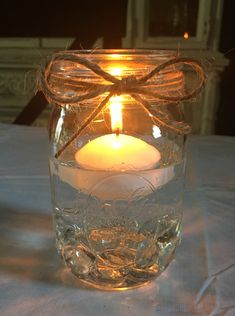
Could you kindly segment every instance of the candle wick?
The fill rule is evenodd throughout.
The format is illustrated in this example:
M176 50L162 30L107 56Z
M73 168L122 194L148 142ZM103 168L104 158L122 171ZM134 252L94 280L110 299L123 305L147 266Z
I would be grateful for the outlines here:
M117 137L119 137L120 133L120 129L118 127L115 132Z

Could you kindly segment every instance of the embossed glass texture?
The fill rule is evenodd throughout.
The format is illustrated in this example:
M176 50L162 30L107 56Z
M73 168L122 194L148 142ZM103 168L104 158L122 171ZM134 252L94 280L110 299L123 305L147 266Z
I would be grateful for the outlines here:
M56 153L67 143L104 96L102 95L93 99L84 101L75 105L65 104L62 106L54 103L50 121L50 168L54 226L56 237L56 246L66 266L83 282L90 286L102 289L128 289L142 285L156 278L170 263L180 239L180 229L182 213L182 200L184 165L184 137L175 134L156 124L150 115L128 95L121 95L122 113L122 127L117 137L124 135L143 141L145 153L130 153L131 160L125 161L125 153L120 165L109 165L106 171L103 167L110 158L109 152L102 152L105 163L101 159L87 156L87 164L91 158L91 163L95 168L80 166L76 159L76 154L91 142L102 136L113 134L110 109L110 103L56 159ZM127 75L140 76L149 72L157 65L173 57L172 52L154 51L119 51L111 52L102 51L91 54L83 51L83 56L89 58L107 71L120 78ZM178 69L174 68L165 73L158 83L158 88L169 95L176 89L183 89L182 72ZM96 82L101 79L83 67L76 69L79 79ZM150 147L159 153L158 159L146 167L142 167L151 157L145 154ZM151 105L157 109L159 105L156 100L150 99ZM177 111L172 111L171 116L178 115ZM162 108L171 106L163 103Z

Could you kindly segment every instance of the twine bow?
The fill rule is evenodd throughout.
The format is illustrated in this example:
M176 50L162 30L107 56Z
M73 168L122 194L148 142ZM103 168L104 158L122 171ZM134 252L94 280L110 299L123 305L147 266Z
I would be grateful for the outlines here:
M171 119L167 113L159 108L155 109L143 96L148 96L156 98L160 102L164 102L176 104L182 101L190 100L196 97L203 89L206 79L205 72L201 63L197 59L182 57L177 57L169 60L159 65L146 75L139 78L132 76L124 77L120 79L103 70L99 65L90 61L86 58L80 56L74 53L66 52L54 54L54 57L48 64L45 70L41 70L40 82L41 88L49 102L54 102L60 104L76 104L81 101L91 99L103 94L108 93L97 107L91 113L85 121L66 144L60 149L56 156L58 157L63 151L74 139L78 137L81 133L97 116L105 107L110 98L115 95L128 94L148 113L156 124L164 127L170 131L180 134L185 134L189 133L191 129L189 125L182 121L176 121ZM190 91L182 95L173 96L163 95L148 88L148 81L155 76L168 67L177 64L189 65L198 77L198 84ZM84 66L111 84L102 84L78 80L77 77L67 76L60 73L54 75L51 71L52 67L58 62L67 61L79 64ZM60 94L57 90L52 88L56 86L55 82L59 82L64 87L73 87L73 90L79 92L74 96L65 96Z

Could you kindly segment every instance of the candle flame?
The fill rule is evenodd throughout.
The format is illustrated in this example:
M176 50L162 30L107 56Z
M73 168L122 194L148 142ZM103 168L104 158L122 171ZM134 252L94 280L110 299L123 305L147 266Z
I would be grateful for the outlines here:
M122 69L120 68L112 68L110 71L111 75L112 75L116 77L121 75L122 73Z
M122 115L123 101L123 97L122 95L120 96L114 96L110 98L110 102L109 106L111 118L111 125L112 131L116 133L116 136L113 142L112 141L112 146L114 149L118 149L122 147L120 139L120 134L122 130L123 126ZM120 67L113 67L110 72L113 76L121 76L122 74L122 68Z
M112 131L116 133L118 136L120 132L121 132L123 127L122 116L122 105L123 97L121 96L114 96L110 98L110 104L109 106L111 118L111 125Z
M184 36L183 34L184 39L187 39L185 40L189 39L189 33L188 32L184 32Z

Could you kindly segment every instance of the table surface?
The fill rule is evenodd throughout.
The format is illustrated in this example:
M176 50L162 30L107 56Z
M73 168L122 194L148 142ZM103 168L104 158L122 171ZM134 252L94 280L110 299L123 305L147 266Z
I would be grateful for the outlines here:
M107 292L83 288L78 282L63 266L55 250L52 226L47 154L47 131L41 128L1 124L0 129L0 245L0 315L59 315L104 316L108 315L161 316L169 315L180 316L191 315L230 316L235 315L235 200L235 138L218 136L190 137L187 146L187 157L186 182L182 239L174 260L161 276L146 286L133 290L121 292Z

